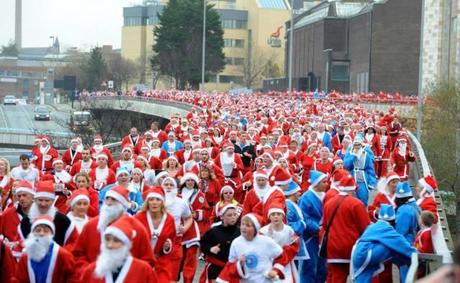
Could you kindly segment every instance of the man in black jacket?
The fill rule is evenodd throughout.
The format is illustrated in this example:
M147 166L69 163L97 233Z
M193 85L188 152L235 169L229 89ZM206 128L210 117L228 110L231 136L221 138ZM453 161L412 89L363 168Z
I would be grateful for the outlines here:
M251 170L252 162L255 159L256 155L255 146L249 142L247 140L247 133L242 131L240 134L239 141L235 143L234 142L235 148L235 153L240 153L244 168L244 173Z
M218 276L228 260L231 242L240 235L240 230L237 224L237 219L238 219L236 206L232 204L228 204L221 209L221 217L222 221L214 224L203 236L200 241L201 250L206 257L206 266L202 273L200 282L213 282Z

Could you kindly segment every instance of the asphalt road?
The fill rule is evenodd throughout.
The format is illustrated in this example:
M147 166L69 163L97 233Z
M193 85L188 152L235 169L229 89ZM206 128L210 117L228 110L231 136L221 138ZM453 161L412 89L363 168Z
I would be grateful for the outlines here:
M66 121L69 121L70 113L64 110L56 110L55 108L48 106L51 113L51 121L34 121L34 111L35 105L0 105L0 128L25 129L43 131L49 131L68 132L65 126Z

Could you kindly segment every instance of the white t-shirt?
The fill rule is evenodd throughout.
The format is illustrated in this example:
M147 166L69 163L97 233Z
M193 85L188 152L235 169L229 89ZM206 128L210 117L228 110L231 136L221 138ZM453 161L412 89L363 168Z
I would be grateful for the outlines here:
M242 236L240 236L233 241L230 248L229 257L229 262L238 262L240 255L244 255L245 257L244 269L246 277L239 282L245 283L268 283L273 282L266 277L266 273L273 269L273 260L282 254L283 249L272 239L263 235L257 235L252 241L248 241Z
M20 166L13 168L11 172L11 176L16 180L20 180L27 181L33 185L34 185L35 182L39 180L39 173L38 169L30 167L26 170L25 170Z
M179 231L179 228L181 224L181 220L184 218L187 218L191 216L191 211L189 206L186 201L176 196L174 200L168 205L167 206L167 211L173 216L175 221L176 231Z

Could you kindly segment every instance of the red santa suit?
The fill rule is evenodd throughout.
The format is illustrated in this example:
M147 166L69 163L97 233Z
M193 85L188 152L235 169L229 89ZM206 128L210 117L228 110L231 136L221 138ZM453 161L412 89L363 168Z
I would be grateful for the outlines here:
M112 184L116 182L116 178L115 174L111 169L107 167L103 169L102 169L98 167L91 169L89 176L93 184L94 184L94 188L98 191L100 190L107 185Z
M235 184L235 188L239 188L241 183L242 174L244 167L241 158L239 154L234 153L230 156L225 152L221 152L218 157L214 161L215 165L220 168L223 173L225 179L229 179ZM241 202L244 196L242 190L236 190L234 196L237 201ZM233 146L233 144L229 145L226 146Z
M423 193L421 197L417 200L417 204L420 208L423 211L427 211L425 210L432 212L435 218L435 220L434 224L438 223L438 218L437 205L433 195L428 193Z
M391 142L391 138L387 135L380 135L380 155L375 157L377 158L377 159L375 171L377 176L379 177L383 176L387 176L386 175L390 169L390 154L392 146Z
M40 147L40 149L37 153L37 158L34 163L36 168L39 170L43 172L45 171L49 171L53 169L52 165L54 160L55 159L59 157L59 154L56 149L48 145L46 148Z
M86 161L81 160L77 161L72 167L69 173L71 176L75 176L77 174L81 172L85 172L88 173L92 170L91 169L98 167L97 166L96 162L92 159L89 159L91 160L84 162Z
M332 160L330 160L328 159L326 163L323 163L321 159L317 159L313 164L313 169L311 170L316 170L321 172L329 176L332 172L333 167Z
M142 142L142 140L139 135L138 135L134 137L130 135L126 135L128 136L123 137L121 143L121 147L123 148L126 146L128 146L134 149L135 153L137 154L141 151L138 151L137 144Z
M99 220L99 216L98 216L89 220L89 221L84 227L73 250L73 255L75 256L76 266L81 270L96 260L100 252L101 238L101 233L97 227ZM136 219L125 214L121 217L129 218L128 221L132 224L133 228L136 232L136 236L133 241L132 246L130 251L133 256L140 259L154 267L154 258L152 249L146 249L144 244L150 242L151 238L142 224Z
M150 152L150 155L157 158L161 161L163 161L168 158L168 153L164 150L160 148L156 148L154 149L152 148Z
M93 159L95 160L99 154L105 154L107 157L107 162L108 166L111 166L113 163L113 158L112 154L110 150L104 146L98 147L93 146L93 147L90 148L90 153Z
M409 171L410 165L409 167L409 162L413 162L416 160L415 156L410 150L406 150L405 152L400 151L398 148L395 148L391 156L391 162L393 167L393 171L399 175L402 182L403 182L407 181L410 173Z
M55 283L70 282L68 283L76 282L74 283L80 282L78 275L75 271L75 262L72 254L65 249L61 247L57 244L53 243L51 258L48 271L47 278L46 282ZM23 254L19 262L18 262L15 276L11 282L18 283L24 283L35 282L35 277L34 272L31 266L31 262L27 255L28 254Z
M153 250L155 258L155 271L159 282L168 282L176 280L174 279L171 273L171 259L170 255L177 243L178 239L176 236L176 232L174 219L172 215L168 213L164 213L159 225L155 229L150 213L142 211L135 216L143 225L151 236L150 244ZM168 238L171 242L171 249L166 252L162 249L164 244Z
M16 265L16 261L10 250L10 248L6 246L3 242L3 240L0 240L0 270L2 271L0 274L0 282L8 283L12 282L12 279L15 273Z
M0 234L0 238L2 237L8 241L10 244L15 246L11 249L14 257L18 258L22 253L22 248L20 244L21 240L20 236L18 232L18 226L19 226L24 214L21 209L16 206L13 206L6 209L1 216Z
M82 156L81 152L80 152L76 150L72 151L72 149L70 148L63 153L62 157L62 161L63 161L66 168L71 167L80 160L81 160Z
M75 189L75 185L72 180L72 176L64 170L63 170L59 172L55 171L53 175L51 174L47 174L45 175L40 179L44 181L48 180L52 181L55 185L59 185L63 187L64 189L64 187L70 191L72 191ZM55 206L61 213L66 214L68 210L67 203L67 196L62 193L57 193L56 197Z
M363 203L358 199L341 192L341 193L332 199L324 206L323 222L324 228L331 223L331 217L339 202L341 202L336 214L335 215L332 224L329 229L329 233L327 251L327 257L328 269L327 282L345 282L349 272L349 266L352 248L355 243L370 223L369 217Z
M185 163L187 161L192 160L192 151L194 151L190 148L189 150L184 149L176 151L175 154L178 160L178 161L181 165Z
M429 227L421 230L417 233L416 238L413 245L417 249L419 253L426 253L433 254L434 252L433 242L432 240L431 227Z
M117 278L116 283L142 282L149 283L162 282L166 281L158 281L156 274L152 268L148 264L143 261L133 257L129 256L124 263ZM95 275L95 270L96 266L95 263L92 263L84 269L80 282L91 283L110 283L114 282L113 280L112 273L108 274L103 278L97 278Z

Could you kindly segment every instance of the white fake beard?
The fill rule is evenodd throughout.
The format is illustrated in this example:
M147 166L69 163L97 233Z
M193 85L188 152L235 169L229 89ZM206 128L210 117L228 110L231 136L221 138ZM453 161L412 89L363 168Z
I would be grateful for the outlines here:
M47 151L49 148L48 144L47 146L40 146L40 153L42 153L43 155L43 153L47 152Z
M177 189L174 189L169 192L166 192L165 195L165 206L168 207L174 202L175 198L177 195Z
M98 230L102 232L107 226L122 215L124 211L124 208L122 204L118 203L117 204L113 204L109 206L105 204L102 205L100 212L100 214L97 226Z
M129 255L129 246L124 244L123 246L117 249L111 250L106 247L104 239L101 244L101 252L98 257L96 261L95 271L94 272L97 278L102 278L106 275L117 271L124 263Z
M38 217L39 216L43 215L39 210L37 204L34 202L31 207L28 215L31 223L35 220L34 219ZM46 214L47 215L49 215L53 220L57 211L54 205L50 207Z
M102 144L101 144L99 145L94 145L93 147L94 149L98 154L101 150L102 152L103 146Z
M408 144L399 144L398 149L399 153L401 156L405 156L406 155L407 145Z
M49 248L53 241L53 237L52 235L44 236L36 236L35 234L31 233L30 233L27 238L24 242L25 249L27 254L29 258L35 262L39 262L45 257L49 250Z
M267 185L263 187L258 186L257 183L254 183L253 187L254 187L256 194L261 200L265 195L268 190L268 185Z

